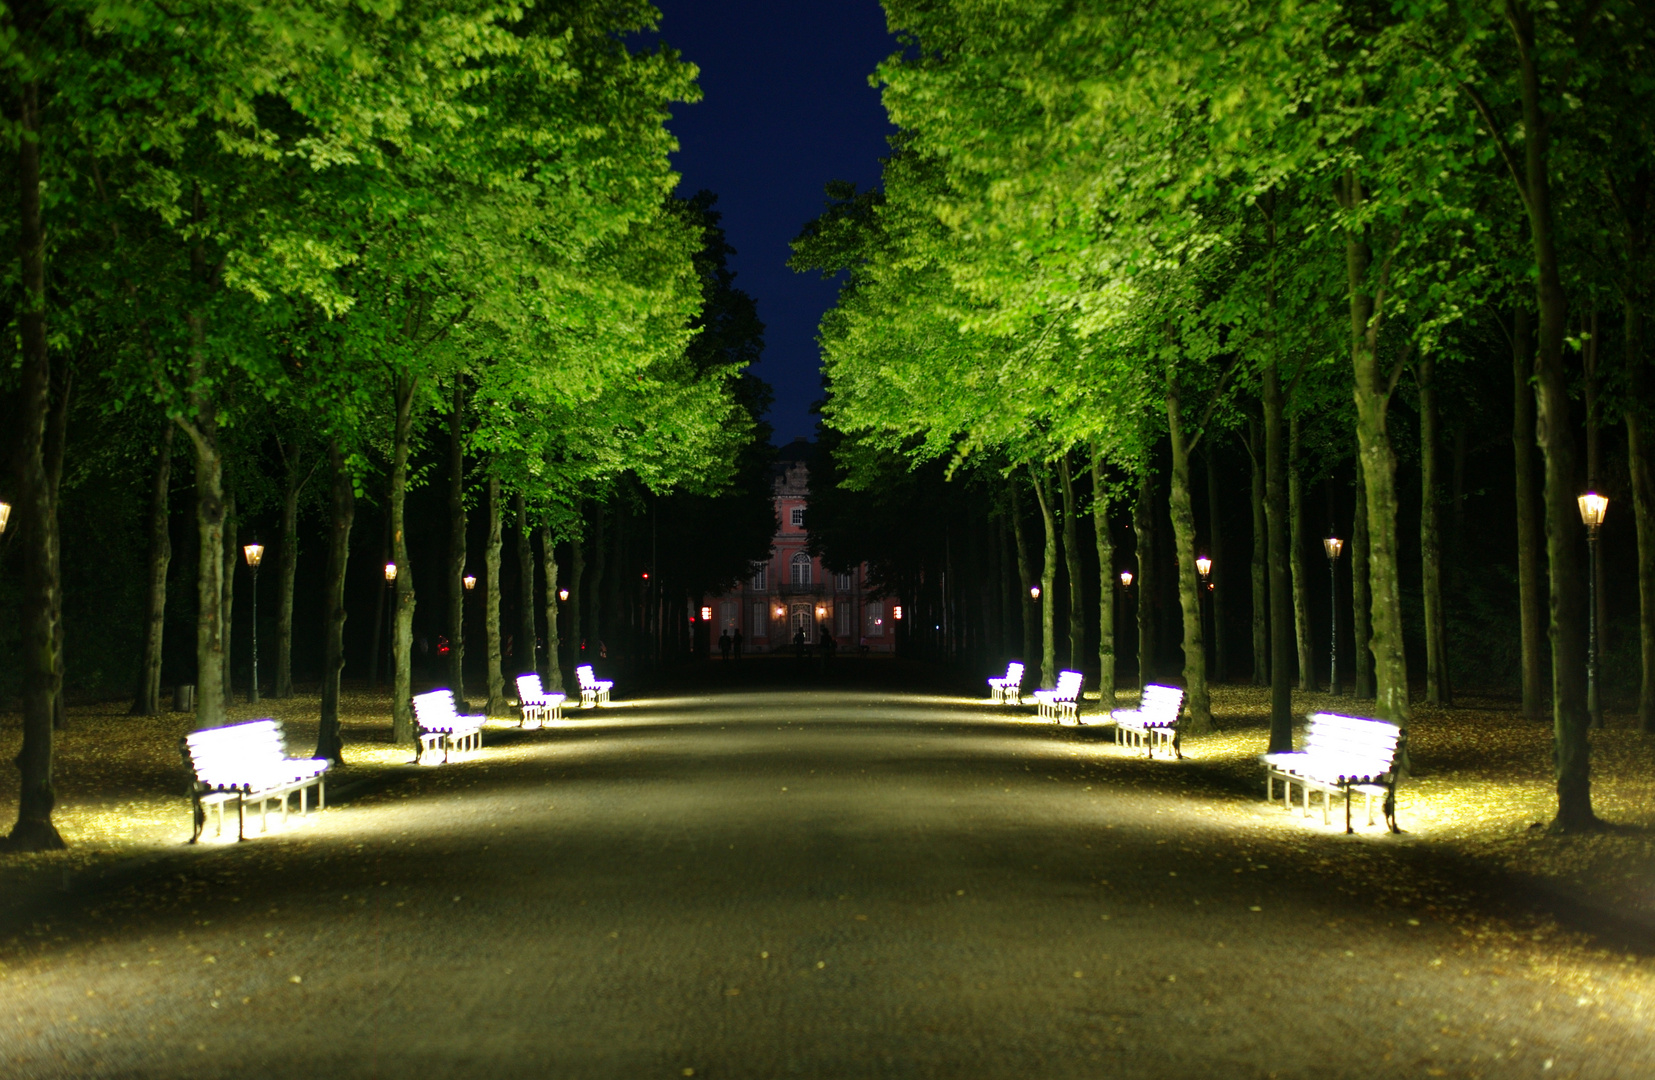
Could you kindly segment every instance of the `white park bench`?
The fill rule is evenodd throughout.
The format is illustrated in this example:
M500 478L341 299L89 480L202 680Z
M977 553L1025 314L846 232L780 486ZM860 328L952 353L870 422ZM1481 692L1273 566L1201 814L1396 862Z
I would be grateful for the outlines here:
M181 751L193 774L192 795L194 828L191 843L197 842L204 829L207 806L218 809L218 836L223 834L224 804L234 799L238 809L238 840L245 839L246 804L258 803L262 831L266 831L269 802L280 800L283 824L287 821L290 794L300 793L300 811L308 816L307 789L317 789L316 809L324 809L324 774L331 764L328 760L287 758L281 723L268 718L240 724L191 732L181 740Z
M412 697L419 744L419 752L415 763L422 763L428 753L442 747L444 763L449 760L450 751L461 752L480 748L482 728L486 717L479 715L462 716L458 714L452 690L439 689Z
M561 720L561 710L567 696L561 692L548 693L544 690L538 674L519 675L516 680L523 727L537 726L547 721Z
M1181 759L1181 741L1177 727L1185 692L1180 688L1150 683L1143 688L1137 709L1112 711L1111 718L1117 726L1117 739L1133 746L1146 748L1148 756L1152 758L1155 747L1159 744L1169 749Z
M1078 723L1078 699L1082 690L1083 674L1076 671L1065 670L1060 672L1056 687L1048 690L1036 690L1033 695L1036 701L1038 717L1051 719L1060 723L1066 719Z
M582 707L589 706L608 705L613 682L609 680L596 680L592 665L582 665L576 668L577 677L582 698Z
M1390 830L1400 832L1395 820L1395 793L1399 752L1403 739L1401 729L1389 722L1323 713L1311 714L1302 751L1261 754L1266 769L1267 801L1273 800L1274 783L1279 779L1284 784L1284 807L1291 808L1293 785L1301 786L1304 812L1308 817L1312 790L1323 794L1324 824L1329 823L1330 799L1342 794L1345 801L1346 833L1351 832L1351 799L1354 791L1366 795L1369 825L1373 825L1372 802L1374 795L1383 795L1383 812Z
M1011 660L1003 677L991 677L987 679L992 702L998 704L1017 705L1021 704L1021 688L1025 667L1023 663Z

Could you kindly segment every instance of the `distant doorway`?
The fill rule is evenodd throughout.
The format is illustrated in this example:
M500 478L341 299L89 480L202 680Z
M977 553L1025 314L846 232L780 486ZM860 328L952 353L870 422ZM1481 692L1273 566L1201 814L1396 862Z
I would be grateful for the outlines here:
M807 641L812 640L814 627L813 606L808 603L794 603L791 608L790 637L794 636L801 630L805 633Z

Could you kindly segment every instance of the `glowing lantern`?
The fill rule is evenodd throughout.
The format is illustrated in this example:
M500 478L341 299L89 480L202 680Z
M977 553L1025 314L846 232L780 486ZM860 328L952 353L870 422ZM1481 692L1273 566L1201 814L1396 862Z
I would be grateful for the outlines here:
M1119 576L1123 588L1130 588L1133 580L1134 576L1131 570L1122 570Z
M477 582L476 575L467 574L462 579L464 587L467 591L473 590Z
M384 567L384 577L387 583L394 583L397 577L398 572L398 568L396 564L387 562Z

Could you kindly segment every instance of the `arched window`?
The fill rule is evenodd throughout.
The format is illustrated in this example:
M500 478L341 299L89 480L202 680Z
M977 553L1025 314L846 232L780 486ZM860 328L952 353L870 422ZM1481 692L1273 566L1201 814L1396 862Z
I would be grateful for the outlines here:
M808 585L812 583L812 570L810 557L807 553L799 552L793 556L790 562L791 570L791 583L795 585Z

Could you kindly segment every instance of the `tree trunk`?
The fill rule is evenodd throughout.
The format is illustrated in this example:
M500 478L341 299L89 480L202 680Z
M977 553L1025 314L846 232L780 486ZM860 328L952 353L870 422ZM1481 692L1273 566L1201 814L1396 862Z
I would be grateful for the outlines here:
M1624 312L1624 346L1631 391L1625 413L1629 466L1636 528L1640 631L1641 678L1638 708L1638 730L1645 734L1655 734L1655 485L1650 456L1651 448L1645 440L1645 415L1651 392L1643 349L1643 314L1635 299L1627 296Z
M1055 583L1058 555L1058 530L1053 506L1054 500L1049 478L1039 472L1031 470L1044 532L1043 560L1040 573L1041 659L1041 688L1055 688L1057 672L1056 653Z
M1216 451L1216 441L1209 440L1205 454L1210 538L1209 554L1212 561L1209 593L1214 614L1214 623L1211 632L1214 668L1210 675L1212 682L1224 683L1228 672L1225 626L1225 603L1226 593L1223 582L1227 575L1227 564L1223 550L1219 468Z
M1299 690L1312 692L1318 688L1315 672L1308 599L1309 581L1305 557L1305 543L1302 477L1299 470L1301 438L1301 424L1297 414L1289 420L1289 485L1290 561L1293 613Z
M559 614L559 568L555 554L555 541L548 526L543 525L538 529L542 551L542 561L545 595L545 617L547 630L544 667L542 671L543 687L548 690L563 690L563 682Z
M1060 458L1060 475L1063 509L1062 538L1069 593L1069 663L1074 670L1083 670L1085 659L1084 643L1086 618L1086 607L1084 601L1082 554L1078 537L1078 516L1073 477L1068 452Z
M1602 826L1591 806L1589 767L1589 723L1586 687L1586 588L1581 562L1574 435L1569 422L1568 382L1564 364L1567 306L1557 258L1549 184L1548 117L1543 107L1533 10L1522 0L1506 0L1506 13L1516 38L1525 135L1522 183L1534 251L1539 329L1535 368L1537 387L1537 435L1545 461L1544 501L1550 590L1550 638L1553 680L1554 759L1559 809L1551 827L1554 832L1580 832Z
M1444 707L1452 704L1447 657L1438 499L1440 443L1438 406L1434 381L1434 361L1428 356L1421 356L1416 373L1419 391L1421 473L1421 506L1420 535L1426 652L1426 700L1429 705Z
M355 514L354 480L349 471L347 458L336 438L329 443L328 452L332 473L328 555L323 591L324 611L320 722L315 757L328 759L343 766L341 729L339 720L341 679L345 665L344 630L347 614L345 595L350 536Z
M1598 320L1595 305L1583 329L1583 395L1585 408L1586 460L1586 491L1598 491L1601 477L1601 427L1600 382L1598 362ZM1596 643L1597 655L1600 659L1607 654L1611 646L1608 613L1608 593L1603 538L1599 533L1597 557L1591 560L1592 586L1589 590L1589 604L1595 603ZM1592 727L1601 729L1604 725L1601 695L1594 697L1589 694L1588 707L1592 714Z
M198 559L197 667L196 728L221 727L225 721L226 686L224 681L226 633L223 625L225 504L223 489L223 463L219 447L216 407L207 395L197 395L197 413L189 431L195 451L195 476ZM194 344L199 348L205 347L198 339ZM192 317L199 328L200 319Z
M1256 686L1270 686L1269 646L1268 529L1266 521L1266 497L1263 437L1258 419L1250 416L1248 445L1250 465L1252 531L1252 557L1250 571L1251 599L1251 635L1253 662L1252 684Z
M491 465L487 482L487 539L485 551L486 594L485 599L486 682L487 696L485 716L502 716L508 711L504 691L501 613L501 588L500 577L503 541L502 533L501 492L497 473Z
M1098 650L1100 677L1098 684L1101 708L1105 715L1115 707L1116 684L1114 547L1108 520L1108 496L1103 470L1103 453L1094 447L1091 459L1092 513L1100 575L1099 584L1099 623Z
M18 818L5 844L12 851L56 850L66 845L50 819L56 802L53 780L53 722L62 673L57 663L52 550L58 521L48 482L44 449L50 393L50 372L45 311L45 245L41 217L38 88L33 82L24 84L19 95L20 138L18 148L20 285L21 302L16 318L21 346L15 450L17 503L14 520L21 531L22 565L19 611L23 689L23 740L16 761L20 774Z
M1359 701L1374 697L1371 657L1371 600L1369 584L1370 546L1365 483L1362 476L1361 461L1358 455L1355 465L1355 491L1351 553L1352 576L1354 695Z
M1019 594L1023 633L1023 653L1026 676L1032 676L1031 682L1039 685L1038 657L1040 653L1040 630L1038 602L1030 592L1039 582L1034 570L1021 510L1021 487L1015 475L1012 481L1012 519L1019 575L1021 586Z
M154 716L161 713L160 689L162 669L167 579L171 556L170 527L170 479L175 428L171 420L163 420L157 443L155 480L152 487L149 520L149 546L146 563L147 578L142 656L137 693L130 711L131 715Z
M448 422L449 434L449 538L446 580L447 588L446 625L449 650L446 657L447 678L457 707L462 713L470 710L464 686L464 611L465 591L463 581L466 572L467 550L467 520L464 499L464 424L465 394L462 377L456 376Z
M291 447L278 442L284 461L284 486L280 525L280 548L278 570L278 604L276 624L276 667L272 697L288 700L294 696L292 676L292 634L298 548L297 522L299 498L309 475L300 476L301 460L296 442ZM377 647L379 616L376 611L376 653ZM371 672L377 672L377 659L370 667Z
M1294 649L1289 547L1287 456L1283 392L1276 363L1267 361L1261 373L1261 396L1264 417L1265 471L1269 595L1271 716L1268 752L1292 751L1291 675Z
M523 495L519 492L514 495L513 511L517 532L515 545L519 572L519 640L513 651L514 668L518 674L530 674L538 671L538 636L535 606L535 575L532 530L528 523Z
M1138 596L1137 617L1138 645L1138 680L1140 691L1153 680L1155 672L1155 630L1153 594L1157 582L1153 567L1153 502L1155 494L1153 464L1149 454L1142 463L1133 515Z
M222 643L223 693L226 710L234 703L232 655L233 637L233 614L236 572L239 552L237 542L238 530L237 501L233 492L225 497L225 513L223 527L223 544L221 550L223 563L221 604L223 626Z
M377 690L380 684L382 647L384 643L384 630L388 589L378 587L380 581L376 576L374 619L368 668L368 682L371 690ZM391 539L390 516L387 511L384 520L384 528L382 532L382 543L375 566L376 573L382 572L383 567L391 561Z
M395 413L390 501L392 560L398 569L394 584L393 653L394 668L392 698L393 738L397 745L412 745L416 739L412 707L412 628L416 600L407 540L405 514L412 421L412 404L418 381L416 376L404 374L395 378L393 392Z
M1184 666L1183 673L1185 693L1184 706L1190 732L1207 733L1213 730L1207 682L1200 579L1197 571L1195 525L1190 479L1190 456L1193 445L1200 438L1189 439L1184 429L1178 380L1169 371L1165 398L1172 465L1169 504L1178 572L1178 591L1182 617Z
M572 669L587 662L583 657L584 638L582 602L585 585L585 556L583 539L578 535L570 540L570 575L568 584L569 596L564 608L565 626L568 632L571 661L568 667Z
M54 515L59 504L59 496L67 439L67 422L72 391L73 373L67 362L58 365L63 374L61 379L55 380L48 416L47 429L43 453L50 501ZM57 670L56 683L58 689L53 706L53 730L62 731L69 729L63 691L66 650L66 627L63 616L61 557L61 529L54 524L51 541L52 617L54 629L54 660Z
M1546 718L1545 603L1542 580L1543 533L1535 471L1536 434L1535 421L1536 400L1533 385L1534 355L1530 316L1526 306L1519 304L1512 315L1513 422L1512 431L1515 472L1515 505L1520 619L1522 711L1526 719L1538 722Z
M1394 381L1379 367L1378 342L1384 307L1374 297L1384 289L1368 282L1373 252L1362 235L1352 232L1346 238L1347 282L1358 445L1366 485L1370 551L1369 576L1372 599L1372 635L1370 647L1374 657L1376 684L1376 710L1382 718L1406 726L1410 711L1401 611L1397 528L1396 456L1387 431L1387 412ZM1347 208L1356 208L1366 196L1354 174L1347 174L1342 197Z

